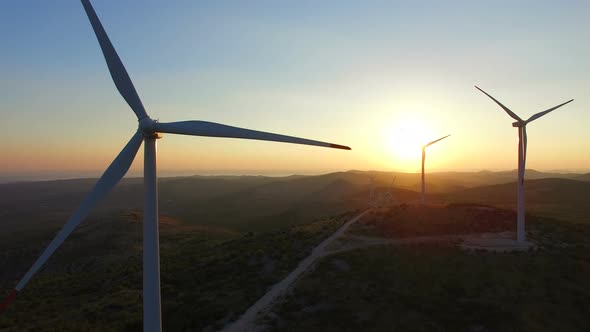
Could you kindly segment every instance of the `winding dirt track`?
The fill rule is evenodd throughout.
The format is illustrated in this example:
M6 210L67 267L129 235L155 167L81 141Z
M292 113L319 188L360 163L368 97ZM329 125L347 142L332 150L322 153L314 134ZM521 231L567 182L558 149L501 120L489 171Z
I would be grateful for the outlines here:
M307 271L319 258L329 255L376 245L423 243L446 241L457 241L455 240L480 242L483 240L488 242L487 248L518 250L529 247L516 246L514 240L507 240L515 236L514 232L489 233L425 236L400 239L393 239L354 235L342 236L350 226L371 210L365 211L348 221L329 237L319 244L308 257L303 260L288 276L274 286L261 298L248 309L237 321L225 327L224 332L261 331L265 327L256 325L256 320L262 312L268 311L277 298L283 295L303 273Z
M255 321L259 313L266 309L280 296L319 258L324 256L327 246L331 244L334 240L340 237L353 223L357 221L370 210L367 210L348 221L329 237L319 244L308 257L303 260L299 264L288 276L278 283L273 286L266 294L255 303L236 321L232 324L226 327L224 331L229 332L258 331L262 328L257 326Z

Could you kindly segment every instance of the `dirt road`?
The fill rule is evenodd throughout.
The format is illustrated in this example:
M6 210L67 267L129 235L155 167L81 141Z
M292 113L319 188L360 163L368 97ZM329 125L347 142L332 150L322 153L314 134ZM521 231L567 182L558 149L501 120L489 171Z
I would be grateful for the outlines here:
M255 303L236 321L232 324L226 327L223 331L230 332L253 331L259 331L260 327L257 326L255 321L259 313L265 310L295 282L316 260L324 255L326 247L339 237L355 222L365 215L370 210L367 210L348 221L329 237L319 244L308 257L303 260L299 264L288 276L278 283L273 286L266 294Z

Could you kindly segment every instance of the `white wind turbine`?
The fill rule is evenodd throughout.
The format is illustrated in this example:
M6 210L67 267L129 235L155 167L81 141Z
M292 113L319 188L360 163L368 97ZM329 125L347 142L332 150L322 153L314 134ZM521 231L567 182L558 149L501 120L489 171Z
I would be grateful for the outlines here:
M511 117L517 121L512 123L512 126L518 128L519 141L518 142L518 170L517 193L517 241L521 243L526 241L525 224L525 202L524 181L527 147L527 142L526 125L531 122L547 114L552 111L573 101L573 99L541 112L535 114L525 121L493 97L475 85L475 87L490 98L495 102Z
M425 190L425 166L426 148L436 143L441 140L450 136L450 134L443 137L430 142L423 146L422 147L422 157L421 178L421 184L422 200L421 198L422 205L426 205Z
M98 40L115 86L138 118L139 125L137 131L99 179L96 184L64 226L0 306L0 313L7 306L71 233L85 218L94 206L111 191L127 172L144 140L144 187L145 191L143 233L143 323L144 331L161 331L161 316L159 258L158 209L156 162L156 140L161 137L159 133L165 133L201 136L248 139L291 143L350 150L347 146L240 128L204 121L187 121L163 123L153 120L147 114L127 72L109 39L92 6L88 0L81 1Z

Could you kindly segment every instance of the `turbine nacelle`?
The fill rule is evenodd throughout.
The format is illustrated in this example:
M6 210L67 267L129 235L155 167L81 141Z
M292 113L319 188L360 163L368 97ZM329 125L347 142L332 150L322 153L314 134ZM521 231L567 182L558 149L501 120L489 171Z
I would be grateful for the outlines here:
M513 122L512 125L514 127L522 127L526 126L526 122L522 122L516 121L517 122Z

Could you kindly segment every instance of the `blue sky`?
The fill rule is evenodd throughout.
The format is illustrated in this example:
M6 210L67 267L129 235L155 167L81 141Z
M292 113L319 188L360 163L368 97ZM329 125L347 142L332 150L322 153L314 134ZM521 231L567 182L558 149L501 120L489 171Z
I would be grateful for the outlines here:
M160 169L164 172L186 171L305 172L357 169L417 171L420 151L412 155L409 140L430 140L451 132L453 138L431 150L430 168L443 170L512 169L516 167L516 133L509 118L493 102L472 87L476 83L524 118L574 97L575 102L529 125L529 168L546 169L590 170L590 146L586 133L590 118L586 97L590 74L589 2L509 1L488 2L472 1L293 1L210 1L93 1L94 7L128 71L150 116L165 121L200 119L352 145L353 152L332 151L309 147L165 135L159 146ZM7 1L0 3L0 109L5 155L0 164L0 174L88 171L99 175L137 128L135 118L114 87L83 8L78 1ZM134 172L141 171L141 163L135 163Z

